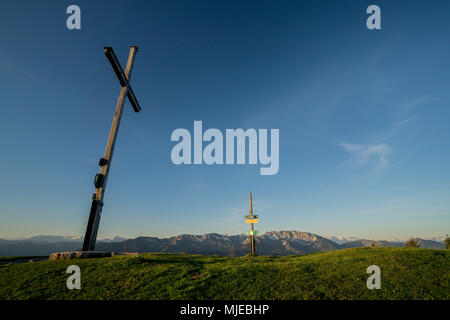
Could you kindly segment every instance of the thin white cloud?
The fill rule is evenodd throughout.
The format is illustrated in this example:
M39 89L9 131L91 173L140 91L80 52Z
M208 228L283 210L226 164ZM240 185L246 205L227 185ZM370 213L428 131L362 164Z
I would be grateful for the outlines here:
M244 216L249 213L246 210L249 204L245 203L240 204L242 205L236 205L230 208L224 212L221 216L220 220L220 224L225 227L235 229L237 226L238 228L243 226Z
M411 117L396 122L388 129L381 132L377 135L377 140L380 142L391 139L393 137L409 124L417 119L417 117Z
M377 163L379 167L385 167L388 163L388 157L391 152L390 147L386 144L376 144L370 145L354 144L342 142L338 145L352 154L352 162L358 165L366 165L370 164Z
M400 117L411 114L413 111L419 108L423 107L427 105L434 100L429 97L425 96L420 96L412 99L406 100L404 102L399 104L395 106L391 112Z

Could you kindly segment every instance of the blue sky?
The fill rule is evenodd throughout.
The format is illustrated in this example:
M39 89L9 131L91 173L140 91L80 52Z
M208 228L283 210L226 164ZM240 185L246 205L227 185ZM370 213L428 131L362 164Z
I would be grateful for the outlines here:
M0 78L2 97L0 112L0 238L17 238L40 234L84 235L98 159L103 155L120 87L103 52L103 46L112 46L123 66L131 44L139 47L132 76L132 85L143 111L136 115L128 102L125 107L107 188L99 236L167 236L185 233L216 233L239 234L248 230L242 218L248 212L248 192L253 193L255 211L260 215L259 232L294 229L322 234L377 238L444 235L450 231L450 149L448 145L450 134L450 57L448 1L152 1L3 1L0 7ZM171 132L179 127L193 131L193 120L202 120L204 129L251 128L280 129L280 171L274 176L260 176L258 165L174 165L171 161ZM81 30L71 31L66 28L66 9L71 3L81 6ZM365 9L373 3L381 7L381 30L367 30Z

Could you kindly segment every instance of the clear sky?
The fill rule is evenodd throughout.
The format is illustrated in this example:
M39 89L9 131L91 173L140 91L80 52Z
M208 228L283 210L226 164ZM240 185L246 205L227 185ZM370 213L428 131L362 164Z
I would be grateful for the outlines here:
M450 232L450 39L450 1L65 1L7 1L0 5L0 238L17 238L40 234L81 235L85 231L98 160L103 155L120 87L103 52L103 46L112 46L123 66L131 44L139 47L132 76L132 86L142 108L142 113L134 113L128 101L125 107L107 188L98 237L170 236L185 233L216 233L240 234L248 229L243 217L248 211L248 193L252 191L255 211L260 215L259 232L297 229L320 234L378 238L442 235ZM279 173L271 176L259 175L259 165L174 165L171 160L171 132L179 127L193 131L193 120L202 120L204 128L280 129ZM81 30L66 29L66 7L75 3L81 7ZM381 30L368 30L366 8L373 3L381 7Z

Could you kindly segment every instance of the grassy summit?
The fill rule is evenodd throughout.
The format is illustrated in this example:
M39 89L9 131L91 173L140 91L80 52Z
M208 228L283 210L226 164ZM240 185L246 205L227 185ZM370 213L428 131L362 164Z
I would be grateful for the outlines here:
M0 299L450 299L450 251L412 248L356 248L298 256L271 257L267 256L233 258L213 256L174 254L142 254L138 257L121 256L111 258L32 262L9 264L6 260L0 267ZM81 290L67 290L66 281L70 275L65 272L70 264L77 264L81 269ZM366 280L370 275L366 273L367 266L376 264L381 268L381 290L369 290L366 286Z

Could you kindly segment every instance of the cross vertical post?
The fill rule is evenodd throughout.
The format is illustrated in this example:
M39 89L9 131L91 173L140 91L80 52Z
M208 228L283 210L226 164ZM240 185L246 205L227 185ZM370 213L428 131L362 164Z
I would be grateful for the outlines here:
M117 136L123 111L123 108L126 98L128 98L135 112L139 112L141 109L130 85L130 79L134 61L134 57L138 50L137 46L131 46L125 72L124 73L111 47L105 47L104 52L110 63L121 85L121 88L117 103L111 128L104 156L99 163L101 170L100 174L97 174L94 180L96 191L93 195L89 218L82 247L82 251L94 251L96 242L97 235L103 204L103 200L108 176L110 168Z

